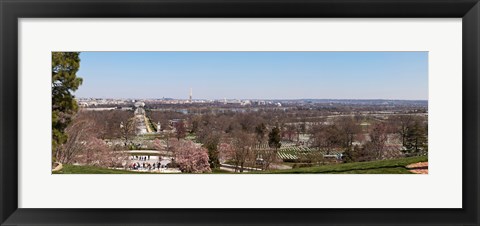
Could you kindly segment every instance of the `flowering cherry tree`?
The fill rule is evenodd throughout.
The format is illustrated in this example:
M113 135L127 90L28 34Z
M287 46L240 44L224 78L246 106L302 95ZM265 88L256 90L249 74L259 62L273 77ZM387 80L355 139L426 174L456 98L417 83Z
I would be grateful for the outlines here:
M172 143L173 152L175 157L175 161L178 166L182 172L191 173L200 173L211 172L209 161L208 153L207 149L195 144L194 142L187 140L180 140Z
M128 159L128 153L121 151L116 151L105 143L105 141L97 137L98 135L98 125L93 120L80 117L74 119L73 123L67 127L66 132L68 136L67 142L60 147L60 151L57 152L56 160L64 164L70 164L75 163L83 165L92 165L104 167L121 167L124 162Z
M235 151L232 145L231 144L222 142L223 143L218 144L219 158L220 163L223 163L233 158L235 153Z
M157 150L164 150L164 146L161 140L157 138L155 138L153 142L153 147Z

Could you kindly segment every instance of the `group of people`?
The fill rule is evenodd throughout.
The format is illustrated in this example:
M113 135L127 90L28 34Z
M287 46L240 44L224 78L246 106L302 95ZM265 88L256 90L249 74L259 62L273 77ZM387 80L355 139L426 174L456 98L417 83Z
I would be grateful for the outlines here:
M129 169L134 170L149 170L162 169L167 168L167 167L163 165L159 162L153 163L148 163L144 162L142 163L136 162L129 164Z

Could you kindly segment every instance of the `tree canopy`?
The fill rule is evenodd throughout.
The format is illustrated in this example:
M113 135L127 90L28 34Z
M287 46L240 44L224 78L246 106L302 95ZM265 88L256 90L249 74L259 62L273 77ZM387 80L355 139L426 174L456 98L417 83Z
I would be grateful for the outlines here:
M54 161L59 146L67 141L67 137L65 130L72 120L73 116L78 111L78 106L72 93L77 90L82 83L82 78L77 77L76 73L79 71L80 63L79 52L53 52L52 55L52 149Z
M280 130L276 127L274 127L271 131L268 136L269 136L268 143L271 148L273 148L277 149L281 147L281 142L280 144L281 139L280 134Z

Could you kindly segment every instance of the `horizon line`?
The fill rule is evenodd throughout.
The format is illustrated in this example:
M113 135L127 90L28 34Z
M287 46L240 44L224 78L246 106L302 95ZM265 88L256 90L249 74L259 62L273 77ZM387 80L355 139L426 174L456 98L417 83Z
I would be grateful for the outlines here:
M192 100L248 100L360 100L374 100L397 101L428 101L428 99L405 99L383 98L196 98L198 99L192 98ZM151 100L170 99L175 100L189 100L189 98L184 98L162 97L146 97L148 98L142 97L144 98L136 97L75 97L76 99L80 98L85 99L85 98L100 99L126 99Z

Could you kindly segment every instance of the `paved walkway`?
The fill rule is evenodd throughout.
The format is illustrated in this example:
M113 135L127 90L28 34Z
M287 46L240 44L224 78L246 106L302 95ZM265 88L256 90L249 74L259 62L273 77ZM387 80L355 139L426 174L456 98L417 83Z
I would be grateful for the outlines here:
M161 152L157 150L130 150L126 151L123 152L125 152L135 154L135 153L139 153L140 155L140 153L144 154L142 153L149 154L161 154ZM152 155L151 157L153 157Z
M53 169L51 170L53 171L60 171L63 167L62 163L58 162L54 162L58 165Z
M428 162L419 162L417 163L411 164L406 166L406 168L408 168L410 172L417 174L428 174Z
M233 172L235 172L235 165L228 164L222 163L220 165L220 169L223 170ZM257 171L261 171L261 169L260 168L244 167L243 172ZM240 167L237 168L240 169Z

